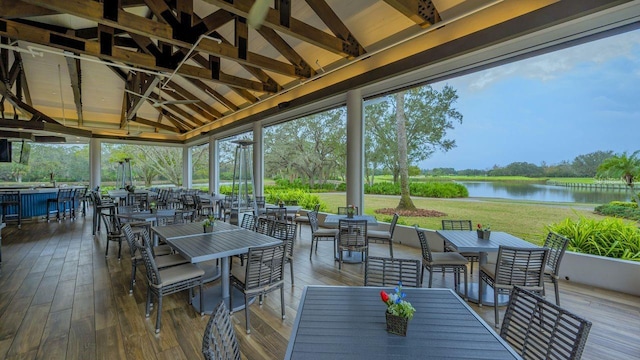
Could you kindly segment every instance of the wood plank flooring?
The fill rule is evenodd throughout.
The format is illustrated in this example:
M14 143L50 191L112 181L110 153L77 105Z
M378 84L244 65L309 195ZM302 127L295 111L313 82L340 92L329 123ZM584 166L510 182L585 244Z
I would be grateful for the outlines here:
M155 335L155 310L148 319L144 316L146 295L143 274L139 271L133 296L128 294L131 267L127 246L123 243L122 260L117 261L117 245L111 243L109 256L105 258L105 238L91 236L91 216L74 221L25 223L19 231L14 224L3 229L2 266L0 273L0 358L11 359L197 359L202 357L200 351L202 337L208 316L200 317L187 303L186 293L165 296L162 312L162 329L160 335ZM283 359L303 288L310 284L343 285L362 285L364 268L363 264L345 264L341 272L331 253L331 243L321 242L317 253L309 260L309 228L304 226L302 238L295 247L295 287L286 282L286 320L280 318L280 296L268 296L263 305L253 304L251 310L252 333L246 336L244 325L244 311L232 315L244 359ZM560 285L562 306L594 322L583 359L623 359L640 358L640 297L564 282ZM419 250L397 244L394 249L397 257L420 259ZM493 308L471 306L491 325L493 317ZM444 278L436 273L433 286L451 286L451 274ZM388 246L372 244L371 254L388 256ZM553 297L552 287L547 287L549 298ZM473 281L477 282L477 269Z

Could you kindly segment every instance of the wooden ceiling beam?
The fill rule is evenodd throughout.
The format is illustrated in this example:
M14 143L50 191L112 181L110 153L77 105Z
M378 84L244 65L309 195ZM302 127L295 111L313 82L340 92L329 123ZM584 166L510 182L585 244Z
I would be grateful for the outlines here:
M192 38L195 33L189 30L188 34L180 32L176 33L171 25L148 19L121 10L117 12L117 22L103 17L104 9L101 3L90 0L50 0L46 2L42 2L35 0L24 0L24 1L40 5L47 8L80 17L106 25L159 40L183 48L191 48L195 39L191 42L182 40L176 37ZM233 46L222 44L209 39L203 38L196 49L197 51L253 66L267 69L286 76L297 77L293 66L255 53L248 53L247 59L239 58L238 49ZM275 92L272 88L256 91Z
M307 3L312 9L329 28L334 34L337 37L348 43L353 48L348 52L364 54L365 53L364 49L356 39L355 37L342 21L327 3L325 0L306 0Z
M105 60L124 63L128 65L159 72L172 73L174 70L157 65L157 58L153 56L112 46L101 46L100 42L81 39L70 35L54 33L50 31L8 20L0 19L0 36L5 36L19 40L27 41L46 46L50 46L80 54L93 56ZM178 70L177 74L186 77L191 77L220 82L226 85L250 89L261 92L274 92L278 89L267 89L259 82L225 74L221 74L220 79L214 79L210 71L191 65L185 64Z
M83 126L83 120L82 97L82 77L81 64L80 59L68 57L66 57L67 66L68 68L71 85L73 92L75 105L77 114L78 126Z
M192 99L196 97L174 81L170 81L167 86L171 88L185 99ZM209 105L205 101L201 101L201 102L193 104L189 104L200 108L207 112L216 118L220 118L224 115ZM203 92L205 91L198 86Z
M140 96L132 95L132 97L130 96L131 101L127 111L127 119L129 120L133 119L144 102L148 98L153 94L153 91L159 83L160 79L158 76L150 76L146 74L140 73L136 73L141 79L139 86L129 88L129 90L134 92L141 95Z
M193 115L180 108L180 107L174 104L167 103L167 104L160 105L169 110L175 115L179 116L184 123L188 121L200 126L204 125L205 123L198 119ZM171 100L152 92L148 97L153 100L157 102L162 102L169 101ZM150 101L151 104L154 105L153 101Z
M189 131L193 129L194 128L190 125L185 123L185 121L179 118L170 112L166 109L162 108L160 110L165 118L177 128L179 129L181 133Z
M235 111L239 109L236 105L221 94L200 80L196 79L187 79L194 85L204 92L213 97L214 99L222 104L230 110Z
M289 20L289 26L284 26L281 24L280 11L270 8L262 25L283 33L326 50L344 57L353 58L363 54L352 51L353 47L347 42L292 17ZM239 16L246 18L251 7L254 3L254 0L235 0L231 3L224 0L203 0L209 3Z
M190 28L193 26L194 21L193 4L193 0L176 0L176 11L178 15L178 18L182 26Z
M0 95L4 96L7 101L17 108L32 115L32 119L37 119L43 122L59 125L62 125L50 117L22 101L15 96L6 85L4 82L0 82Z
M32 100L24 68L21 55L19 52L14 52L14 55L15 61L18 61L20 69L20 75L19 75L22 81L22 90L26 102L29 106L33 106Z
M426 28L440 21L441 21L440 16L432 1L430 0L383 0L388 4L413 21L422 28Z
M171 10L163 0L146 0L144 1L147 6L160 22L166 23L172 25L179 24L179 20L176 18Z
M308 77L315 75L315 71L285 40L272 29L267 27L261 27L256 31L266 40L291 63L296 66L296 70L301 76Z
M58 14L56 11L47 9L36 5L29 4L19 0L0 0L0 9L2 9L2 17L8 19L28 17L48 15Z
M135 118L130 121L135 122L145 125L156 128L159 128L168 131L174 132L179 134L182 133L179 128L167 125L162 123L158 121L154 121L139 117L136 116Z

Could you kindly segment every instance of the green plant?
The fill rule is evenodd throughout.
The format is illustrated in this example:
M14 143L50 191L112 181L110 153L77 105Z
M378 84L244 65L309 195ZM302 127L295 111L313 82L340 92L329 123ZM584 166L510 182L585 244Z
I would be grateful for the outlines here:
M203 222L203 225L207 227L211 226L215 226L215 217L212 215L208 215Z
M640 231L635 224L616 218L606 218L602 220L595 220L580 216L577 221L568 218L558 223L550 225L547 229L558 233L570 239L568 249L572 251L627 260L640 261Z
M396 316L400 316L408 319L412 318L416 310L409 301L403 300L406 296L406 294L402 292L402 285L400 282L395 289L395 293L387 294L384 290L380 292L381 299L387 306L387 311L391 314Z
M487 224L483 225L479 223L477 225L477 229L481 231L490 231L491 229L491 228L490 224Z

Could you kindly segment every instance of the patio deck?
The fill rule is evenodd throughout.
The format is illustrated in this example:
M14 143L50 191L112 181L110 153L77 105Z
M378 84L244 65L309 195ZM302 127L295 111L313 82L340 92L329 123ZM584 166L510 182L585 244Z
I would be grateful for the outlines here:
M21 231L12 224L3 230L3 261L0 276L0 358L63 358L192 359L201 358L200 350L202 337L208 316L199 317L188 304L185 293L164 297L162 331L158 336L154 332L155 317L144 318L144 306L146 295L143 274L139 272L133 297L128 292L131 265L124 245L122 260L118 262L114 243L108 258L104 257L105 239L91 236L91 216L71 222L23 224ZM333 259L330 243L320 243L318 253L309 261L309 227L304 227L302 236L295 248L295 287L285 281L286 320L280 320L280 296L268 296L262 308L256 304L251 305L252 332L247 336L244 330L244 311L232 315L244 359L283 359L301 294L305 285L314 284L339 285L362 285L364 264L345 264L342 271L338 271L338 264ZM593 325L582 359L623 359L640 357L640 297L564 282L560 285L562 306L592 321ZM419 249L398 245L393 250L397 257L420 259ZM494 308L471 305L491 325ZM387 245L372 244L371 255L389 256ZM451 286L437 273L434 277L434 286ZM548 298L554 297L552 287L547 287ZM472 281L478 281L476 270Z

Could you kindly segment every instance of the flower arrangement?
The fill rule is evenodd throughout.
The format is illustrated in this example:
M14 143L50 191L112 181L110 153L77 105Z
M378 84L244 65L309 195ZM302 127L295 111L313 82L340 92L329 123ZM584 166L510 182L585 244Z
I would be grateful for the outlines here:
M393 315L402 317L408 319L412 318L416 310L411 303L405 300L406 294L402 292L402 286L401 281L395 289L395 293L387 294L383 289L380 293L381 298L383 302L387 305L387 312Z
M490 231L491 229L490 225L489 224L483 225L479 223L477 225L477 229L481 231Z
M215 226L215 217L212 215L208 215L205 219L202 225L206 227Z
M353 217L355 215L356 209L354 205L348 205L346 211L348 217Z

